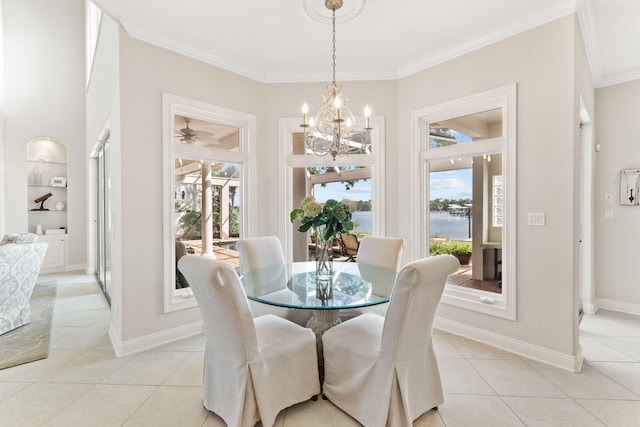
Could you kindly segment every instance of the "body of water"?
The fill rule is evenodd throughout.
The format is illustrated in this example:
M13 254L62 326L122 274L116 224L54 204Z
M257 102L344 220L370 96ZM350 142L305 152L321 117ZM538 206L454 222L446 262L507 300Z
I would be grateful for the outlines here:
M352 213L352 220L354 223L354 231L368 234L372 234L372 228L371 211L357 211Z
M431 212L430 217L430 236L458 240L470 239L469 218L462 216L451 215L445 212ZM354 224L354 231L369 234L372 232L371 211L357 211L352 213L352 221L359 224Z
M458 215L451 215L446 212L431 212L429 218L430 237L434 237L458 240L463 240L471 238L470 218Z

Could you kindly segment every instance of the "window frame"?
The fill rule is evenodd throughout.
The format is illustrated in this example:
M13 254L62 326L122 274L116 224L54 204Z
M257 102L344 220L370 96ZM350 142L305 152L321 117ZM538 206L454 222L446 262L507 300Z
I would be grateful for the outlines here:
M372 235L385 235L385 144L385 121L383 116L371 116L370 120L371 132L371 154L351 154L344 156L338 156L334 161L330 155L320 156L309 154L292 154L293 134L302 132L299 119L287 118L279 118L278 129L279 140L278 173L279 191L278 195L280 208L278 217L286 219L279 222L279 235L281 236L286 259L291 260L293 252L293 233L296 232L289 220L289 214L294 207L292 199L292 184L293 168L332 166L362 166L371 167L372 231ZM354 128L364 128L366 118L357 116Z
M487 154L502 153L502 169L505 201L504 210L504 224L502 230L503 259L502 270L502 291L500 295L470 288L446 284L441 301L446 304L510 320L516 321L516 152L516 83L428 107L412 112L411 117L413 132L413 156L418 160L414 164L414 182L419 183L412 199L419 203L416 210L419 213L414 220L415 229L419 231L419 238L415 239L413 251L420 258L428 256L429 240L429 161L458 157L466 157L481 156ZM502 108L502 133L500 137L463 144L434 148L429 148L429 125L433 123L492 110L497 108Z
M162 97L163 147L163 230L164 284L164 312L166 313L198 306L189 288L175 289L175 229L174 222L175 158L180 157L208 161L220 161L241 164L240 182L242 187L240 204L242 208L240 236L253 235L256 225L256 217L250 213L255 212L256 184L256 160L255 149L256 119L254 115L163 92ZM221 150L214 147L204 147L174 144L176 131L174 121L176 115L184 116L239 128L239 146L238 151Z

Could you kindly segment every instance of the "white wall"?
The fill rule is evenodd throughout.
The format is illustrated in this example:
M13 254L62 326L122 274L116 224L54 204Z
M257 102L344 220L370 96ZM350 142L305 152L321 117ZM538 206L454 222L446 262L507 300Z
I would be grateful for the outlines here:
M86 220L84 126L85 121L84 86L85 65L84 22L84 0L60 0L53 2L45 0L4 0L4 96L4 147L6 159L4 172L7 179L3 181L6 208L4 214L5 232L27 232L27 211L32 202L27 197L26 143L37 137L51 137L67 146L68 172L68 263L75 268L84 268L86 261Z
M85 169L87 185L87 198L86 213L89 220L86 225L88 237L87 242L87 255L89 270L95 271L96 247L96 236L95 229L97 220L96 207L96 168L95 161L89 158L89 154L107 126L110 131L110 146L108 150L108 161L110 170L111 202L111 235L107 237L111 246L111 281L115 285L110 291L112 323L110 333L114 342L118 343L122 341L122 316L123 296L121 284L123 280L122 269L122 229L120 225L122 216L121 198L122 188L120 165L122 138L121 139L120 95L119 25L105 14L101 21L100 36L94 58L94 62L86 97L86 132L85 161L87 165Z
M595 207L596 247L595 256L596 298L600 307L640 314L640 279L638 275L637 263L640 258L640 206L619 206L620 188L620 170L640 168L640 143L637 138L640 133L640 80L597 89L595 93L596 105L596 143L601 144L601 151L595 154L596 171L595 180ZM604 193L613 193L613 204L607 204L604 200ZM613 210L613 219L609 220L604 218L605 210Z

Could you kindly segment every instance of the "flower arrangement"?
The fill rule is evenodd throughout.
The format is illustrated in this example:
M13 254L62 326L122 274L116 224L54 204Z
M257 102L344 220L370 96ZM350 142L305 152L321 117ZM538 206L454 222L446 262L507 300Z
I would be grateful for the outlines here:
M322 205L316 201L313 196L309 196L302 200L301 206L292 210L290 214L290 219L293 224L298 218L302 222L297 231L304 233L311 229L313 229L318 237L323 240L329 240L341 232L348 233L353 229L352 214L347 205L332 199L328 200Z
M347 206L332 199L326 201L323 205L317 202L313 196L309 196L302 200L301 206L292 210L290 214L290 219L293 224L299 218L301 223L297 231L304 233L312 229L316 236L316 297L324 303L333 297L333 270L332 257L330 253L333 238L340 232L347 233L353 229L352 214Z

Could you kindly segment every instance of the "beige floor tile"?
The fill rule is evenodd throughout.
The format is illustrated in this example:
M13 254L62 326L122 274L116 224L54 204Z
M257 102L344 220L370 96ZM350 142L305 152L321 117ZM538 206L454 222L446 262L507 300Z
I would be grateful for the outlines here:
M438 358L462 358L462 355L451 343L444 334L439 331L434 330L433 338L434 348L436 354Z
M6 369L0 370L0 381L34 382L39 381L48 381L57 370L70 363L76 358L80 356L82 352L78 350L50 350L48 358Z
M0 426L41 426L48 420L61 410L69 405L93 387L92 385L66 384L51 384L39 383L32 384L7 398L0 403Z
M206 340L206 337L204 333L199 333L199 334L179 340L166 344L159 346L154 348L154 351L199 351L200 348L203 348L202 345Z
M104 328L82 327L71 333L59 338L57 337L53 338L50 343L50 348L53 349L81 350L92 350L103 344L105 340L108 340L108 332Z
M640 337L636 336L632 337L604 337L600 338L600 341L605 344L622 353L631 357L636 361L640 361Z
M615 381L626 387L640 396L640 363L616 362L589 362L589 365L598 371L611 378Z
M71 362L61 367L52 373L48 380L54 382L95 384L99 383L129 360L131 357L123 357L119 358L115 356L112 350L107 351L87 351L82 353Z
M102 383L109 384L135 384L158 385L162 384L188 357L190 353L184 352L161 352L147 351L133 356L123 365L103 380Z
M30 383L6 382L0 382L0 402L5 399L18 392L26 387L28 387Z
M60 326L91 327L108 327L110 320L110 314L108 310L102 309L97 310L80 311L70 312L62 312L56 313L52 319L52 324L57 327Z
M580 336L580 344L582 348L583 356L586 361L594 362L598 361L621 362L632 362L637 360L632 357L615 349L601 341L604 337L591 338Z
M453 335L449 335L448 339L452 344L465 358L484 359L509 359L518 360L519 358L517 355L477 342L461 337Z
M361 424L327 400L320 399L315 401L309 400L298 404L287 409L286 410L284 421L284 427L323 427L327 426L338 427L359 427Z
M640 401L623 401L601 400L584 400L580 399L576 402L581 405L600 420L608 426L623 427L637 427L640 423Z
M152 386L126 385L95 385L79 398L63 409L42 426L51 427L57 426L64 427L109 426L121 426L153 392L156 388Z
M495 391L489 385L465 359L439 359L438 363L442 381L443 389L445 393L486 395L496 395Z
M587 365L583 366L582 372L578 373L571 372L544 364L536 362L528 362L534 369L544 377L555 385L570 397L574 398L597 399L634 399L639 398L639 396Z
M592 415L585 409L574 401L570 399L540 398L506 397L504 399L507 404L523 421L527 427L601 427L605 425Z
M193 386L202 387L203 383L204 359L204 352L194 352L188 356L188 357L167 379L162 385L170 385Z
M171 427L177 426L184 427L192 426L197 427L201 427L210 412L203 407L202 400L202 387L173 387L165 386L157 389L142 405L123 425L127 427L132 427L136 426L145 427L149 426L160 427L164 426Z
M452 395L447 394L445 397L445 402L439 406L438 412L447 427L521 427L525 425L518 418L509 408L502 399L496 396Z
M496 361L484 359L469 359L469 363L475 368L482 377L499 395L506 396L558 397L566 397L566 395L557 387L538 373L525 362L520 360L504 360L498 363Z

